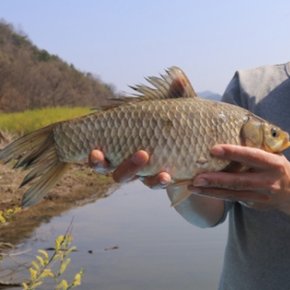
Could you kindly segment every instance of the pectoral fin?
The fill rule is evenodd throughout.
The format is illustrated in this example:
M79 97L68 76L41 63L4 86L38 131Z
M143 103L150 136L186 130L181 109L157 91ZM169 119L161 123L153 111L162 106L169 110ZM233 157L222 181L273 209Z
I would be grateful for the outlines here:
M179 181L175 183L171 184L167 187L167 193L171 201L171 206L174 207L175 207L185 200L192 194L191 191L188 190L188 187L191 183L192 185L192 180L182 180L184 181Z

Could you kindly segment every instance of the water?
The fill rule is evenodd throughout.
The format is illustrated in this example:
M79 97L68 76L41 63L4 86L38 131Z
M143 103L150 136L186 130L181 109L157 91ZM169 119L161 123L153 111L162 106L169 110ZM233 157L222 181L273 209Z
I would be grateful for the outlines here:
M138 182L134 182L119 189L109 197L70 211L59 217L55 217L48 224L44 224L36 230L32 237L21 245L19 250L32 248L31 252L18 258L18 262L31 261L38 248L51 247L56 236L64 234L73 217L73 244L77 246L78 251L72 254L72 262L67 271L69 280L82 266L85 271L83 283L80 289L89 290L95 289L106 290L120 290L147 289L174 290L178 289L187 290L203 290L216 289L220 275L227 232L227 224L211 229L200 229L188 223L171 208L165 191L153 191L146 188ZM24 279L22 271L17 275L18 279Z

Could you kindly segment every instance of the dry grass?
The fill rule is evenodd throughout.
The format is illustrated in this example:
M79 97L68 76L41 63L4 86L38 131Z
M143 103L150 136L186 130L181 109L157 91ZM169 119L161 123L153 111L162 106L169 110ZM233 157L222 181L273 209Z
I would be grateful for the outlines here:
M90 108L84 107L76 107L72 108L66 107L55 107L51 108L46 108L15 113L0 113L0 130L4 136L9 133L13 135L18 134L22 134L30 132L53 123L81 116L87 114L91 112ZM1 140L1 133L0 135L0 142Z

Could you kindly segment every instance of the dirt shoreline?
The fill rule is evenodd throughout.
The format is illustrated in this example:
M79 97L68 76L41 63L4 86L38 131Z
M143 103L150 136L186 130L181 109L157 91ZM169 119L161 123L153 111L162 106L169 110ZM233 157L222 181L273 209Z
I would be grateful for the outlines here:
M51 218L60 214L72 208L80 206L108 196L119 186L109 177L96 174L87 164L74 164L57 184L49 193L47 197L40 203L27 209L25 209L16 214L11 222L4 224L0 224L0 242L16 244L30 237L31 233L43 222L48 222ZM27 188L18 188L24 176L27 172L20 170L15 170L7 165L0 164L0 210L11 208L21 205L20 204L23 193ZM0 144L1 149L4 144Z

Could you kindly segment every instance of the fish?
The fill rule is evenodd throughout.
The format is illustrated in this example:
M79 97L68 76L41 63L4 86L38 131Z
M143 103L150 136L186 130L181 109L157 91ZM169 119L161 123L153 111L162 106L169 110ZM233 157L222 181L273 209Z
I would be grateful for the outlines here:
M57 182L68 168L68 164L78 162L87 158L91 150L98 149L102 151L113 170L132 154L139 150L146 150L150 156L149 162L136 174L141 177L152 176L163 171L168 172L172 178L172 183L167 187L167 192L174 195L173 206L177 205L188 196L183 189L196 175L205 172L231 170L233 164L228 160L223 160L210 155L210 149L217 144L231 144L254 147L270 152L279 154L290 146L289 137L287 132L245 109L231 104L201 98L197 95L185 73L178 67L174 66L167 69L163 75L145 78L149 84L132 86L134 93L124 98L116 99L112 103L84 116L52 124L18 138L0 151L0 162L7 163L14 160L14 168L30 169L19 186L30 186L24 194L22 200L22 207L28 207L38 203Z

